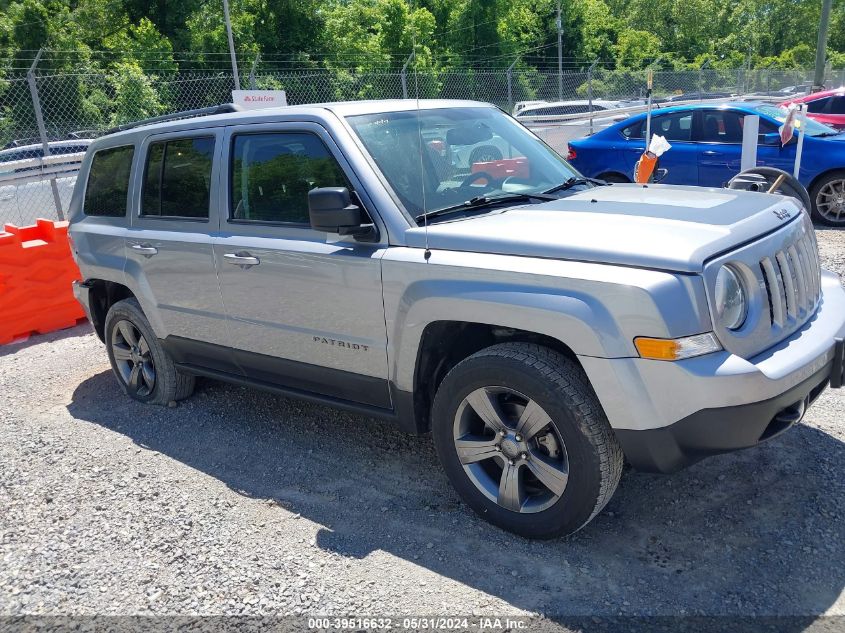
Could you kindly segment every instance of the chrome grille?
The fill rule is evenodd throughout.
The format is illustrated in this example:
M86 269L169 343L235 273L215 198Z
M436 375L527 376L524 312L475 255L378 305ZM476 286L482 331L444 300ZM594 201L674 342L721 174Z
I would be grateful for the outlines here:
M770 326L781 328L790 321L800 321L814 312L818 304L820 288L820 272L818 252L814 234L810 231L797 232L797 239L791 244L785 246L772 255L761 258L759 264L769 301Z

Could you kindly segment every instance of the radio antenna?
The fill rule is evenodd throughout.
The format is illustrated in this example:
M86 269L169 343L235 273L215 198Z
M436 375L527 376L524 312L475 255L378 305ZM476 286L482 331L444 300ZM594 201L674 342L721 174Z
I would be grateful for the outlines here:
M412 46L411 58L414 64L413 72L414 80L414 93L416 105L420 166L420 183L421 187L425 241L424 260L429 261L431 254L429 243L426 195L425 186L424 165L423 151L424 151L421 127L419 90L417 66L416 61L416 30L413 21L411 21L412 28L411 32ZM416 9L415 2L412 5L412 10Z

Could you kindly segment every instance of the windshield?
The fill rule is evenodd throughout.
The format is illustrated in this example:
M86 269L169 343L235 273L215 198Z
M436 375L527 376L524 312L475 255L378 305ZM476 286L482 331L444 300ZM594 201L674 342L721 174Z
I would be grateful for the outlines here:
M754 108L754 110L765 116L775 119L780 123L784 122L788 112L787 108L771 105L759 105ZM807 117L806 124L805 134L809 136L833 135L838 133L832 128L817 122ZM796 114L795 123L796 135L802 124Z
M457 205L479 196L491 197L509 194L530 194L543 192L580 174L546 145L523 127L493 107L458 107L393 112L348 117L348 121L407 210L414 217Z

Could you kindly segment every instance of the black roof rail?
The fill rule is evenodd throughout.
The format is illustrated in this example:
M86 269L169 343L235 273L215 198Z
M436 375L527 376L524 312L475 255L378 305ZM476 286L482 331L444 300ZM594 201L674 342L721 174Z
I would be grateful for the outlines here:
M219 105L167 114L115 126L105 131L104 134L110 134L156 123L187 118L218 114L222 114L242 111L243 108L233 103L226 103Z

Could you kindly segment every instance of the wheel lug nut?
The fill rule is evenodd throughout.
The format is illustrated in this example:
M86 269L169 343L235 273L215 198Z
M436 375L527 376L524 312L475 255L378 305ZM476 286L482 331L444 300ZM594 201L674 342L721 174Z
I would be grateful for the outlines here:
M501 430L499 433L499 435L503 437L507 435L507 434L505 430Z
M513 464L514 466L514 461L511 459L509 459L508 462L508 464L512 466Z
M520 455L521 459L526 460L528 459L528 455L527 453L523 453Z
M518 441L522 441L522 436L520 434L516 434L515 436L515 440Z
M496 451L500 452L502 450L500 446L499 445L495 445L495 447L494 447Z

